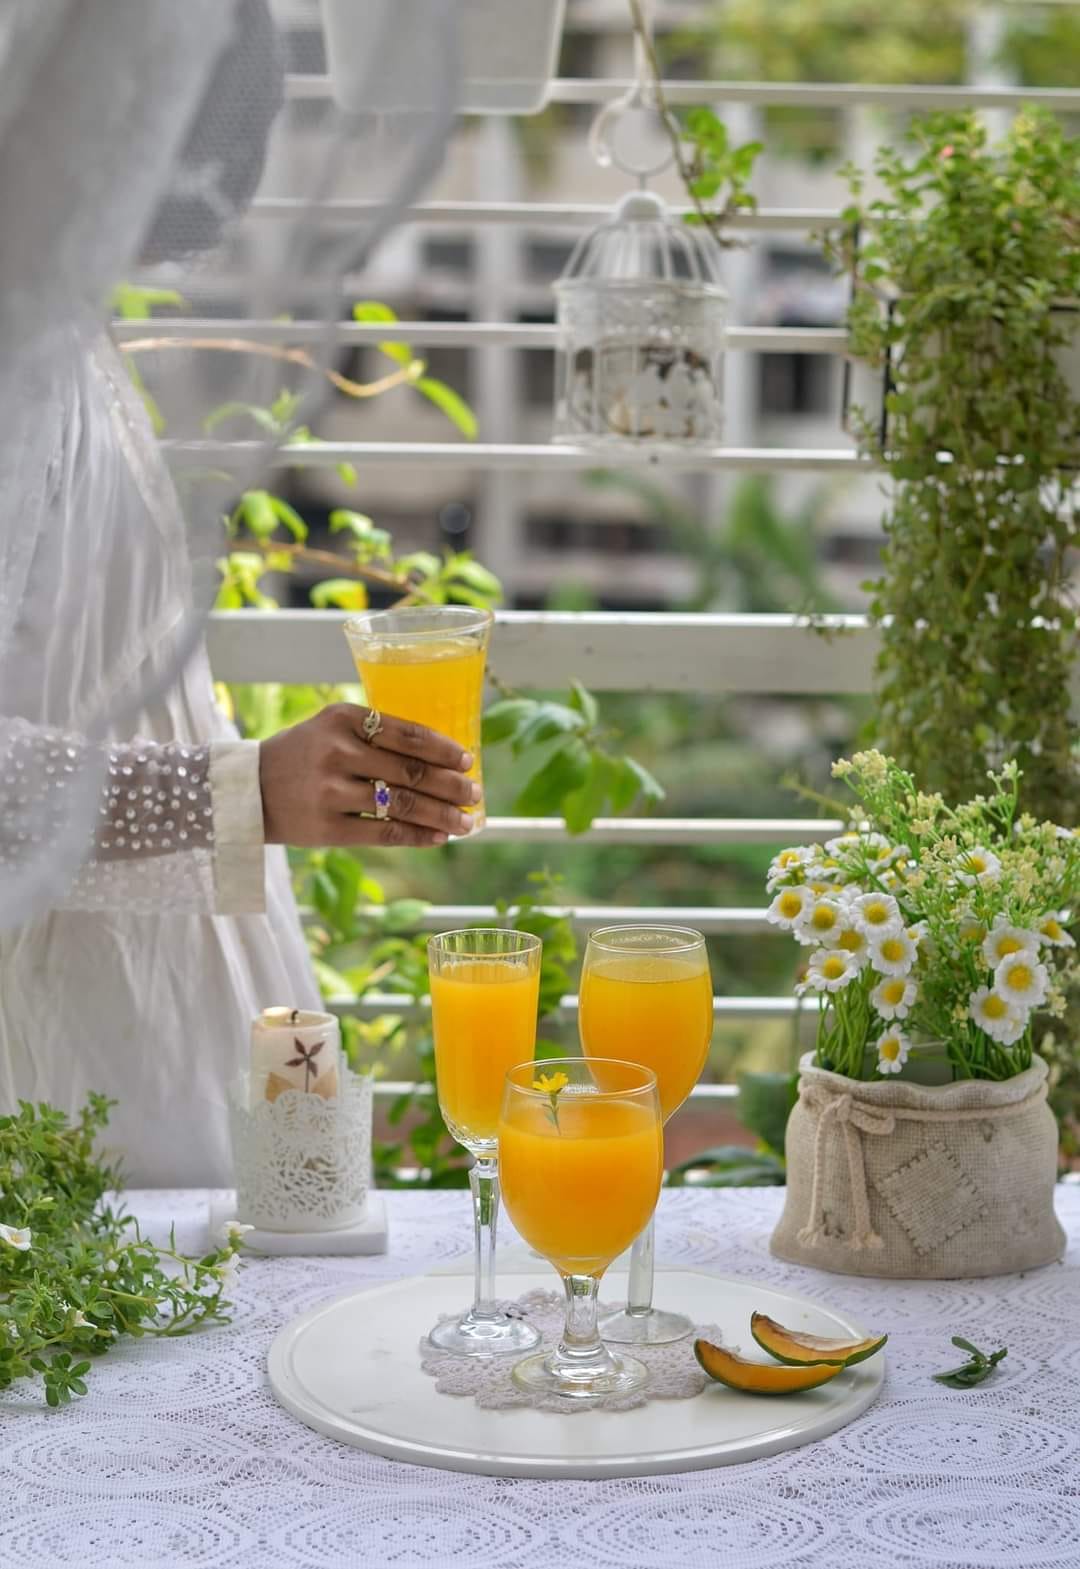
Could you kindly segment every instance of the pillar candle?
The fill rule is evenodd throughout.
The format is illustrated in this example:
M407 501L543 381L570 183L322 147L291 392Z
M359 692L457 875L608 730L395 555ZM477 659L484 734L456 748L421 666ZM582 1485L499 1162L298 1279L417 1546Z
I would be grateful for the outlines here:
M274 1101L284 1089L297 1089L332 1099L338 1092L340 1065L340 1033L338 1021L333 1015L284 1007L266 1008L253 1022L251 1036L250 1099L252 1106L262 1100Z

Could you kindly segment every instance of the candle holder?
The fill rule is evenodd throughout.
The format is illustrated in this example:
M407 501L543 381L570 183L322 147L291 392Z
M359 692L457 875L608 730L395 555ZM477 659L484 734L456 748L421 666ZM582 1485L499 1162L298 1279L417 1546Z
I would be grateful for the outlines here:
M261 1230L288 1233L322 1233L354 1226L364 1220L371 1181L372 1079L355 1075L341 1064L338 1071L338 1094L331 1098L294 1088L282 1089L273 1100L251 1096L250 1074L242 1074L232 1089L230 1117L239 1219Z

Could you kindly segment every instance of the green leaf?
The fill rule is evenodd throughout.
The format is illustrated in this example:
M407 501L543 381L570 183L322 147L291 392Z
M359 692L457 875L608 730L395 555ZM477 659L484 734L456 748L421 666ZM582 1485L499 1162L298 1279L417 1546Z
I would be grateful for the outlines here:
M155 308L167 306L178 309L187 309L187 303L183 296L173 289L151 288L122 282L114 290L111 303L113 313L128 321L150 319Z
M593 729L597 725L599 717L599 709L595 697L575 678L571 683L570 706L582 715L589 729Z
M524 698L502 699L493 704L484 712L482 722L482 743L487 746L514 737L521 725L538 707L536 700Z
M421 377L416 383L417 390L437 407L468 440L476 439L478 428L476 416L462 397L442 381L429 377Z
M589 752L581 741L574 737L563 742L551 755L538 772L531 777L515 801L514 810L517 814L527 816L542 816L561 812L563 798L577 789L584 783L589 768Z
M376 527L370 517L350 509L341 508L331 511L329 518L329 529L331 533L346 531L358 539L367 539Z
M369 602L366 587L362 582L353 579L341 578L325 580L313 586L310 591L310 598L313 605L318 608L327 608L332 606L351 611L365 610Z
M353 319L360 323L396 323L398 318L395 312L389 307L378 302L363 301L354 303L352 310ZM404 368L413 362L413 353L408 344L392 341L378 343L379 350Z
M779 1156L784 1155L787 1120L798 1096L798 1077L789 1073L757 1073L741 1073L738 1077L737 1113L740 1123L760 1139Z
M306 523L290 504L280 497L271 494L270 504L278 521L285 526L298 542L303 542L307 539L308 530Z
M602 751L592 751L586 777L581 786L565 795L562 802L562 814L568 830L573 835L584 833L602 811L607 796L612 764Z
M249 418L270 435L279 436L283 433L273 415L268 409L242 402L228 402L219 406L208 414L203 421L203 429L206 434L212 434L219 425L232 418L243 417Z
M355 486L358 482L358 472L355 466L350 462L342 462L336 465L336 472L343 483L348 486Z
M259 539L269 539L276 530L278 520L273 497L266 490L251 490L245 492L234 516L253 535Z
M663 787L649 771L632 757L627 756L623 759L627 768L635 777L640 795L647 807L664 801L666 793Z
M561 734L581 732L586 726L584 718L579 712L565 705L547 701L536 703L533 713L521 724L513 741L513 751L518 755L528 748L548 741Z
M414 931L421 923L430 907L427 901L414 898L401 898L386 904L383 913L385 928L396 931Z
M422 581L438 575L442 569L439 557L430 552L418 551L398 558L397 567L399 571L417 577Z
M480 563L467 554L452 556L445 567L444 577L456 583L461 582L466 584L490 603L498 603L502 597L502 586L498 578Z

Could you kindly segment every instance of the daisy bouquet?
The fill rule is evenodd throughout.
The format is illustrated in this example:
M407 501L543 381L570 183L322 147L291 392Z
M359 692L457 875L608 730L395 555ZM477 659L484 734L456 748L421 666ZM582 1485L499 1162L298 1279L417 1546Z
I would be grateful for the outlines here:
M768 917L810 951L797 992L821 997L815 1062L857 1080L915 1071L918 1056L947 1053L953 1078L1006 1079L1031 1066L1033 1015L1062 1016L1066 986L1077 971L1069 927L1080 882L1080 837L1072 830L1036 820L1018 809L1019 770L1014 763L989 776L990 791L957 808L918 790L914 778L888 756L869 750L834 764L833 775L845 781L856 797L849 830L823 844L784 849L770 864Z

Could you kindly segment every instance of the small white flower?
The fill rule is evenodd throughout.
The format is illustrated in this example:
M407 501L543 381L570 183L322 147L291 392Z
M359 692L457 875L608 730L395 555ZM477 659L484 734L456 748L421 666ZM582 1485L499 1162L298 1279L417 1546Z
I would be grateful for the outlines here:
M861 970L869 960L869 940L866 934L860 927L850 923L850 910L847 917L849 924L844 925L837 935L834 947L844 951L850 955Z
M909 976L886 976L870 993L870 1001L878 1015L885 1020L905 1019L917 997L917 985Z
M1026 929L1010 925L1004 916L998 915L982 943L981 951L988 967L993 970L1005 959L1016 953L1036 954L1039 944L1039 935Z
M29 1251L32 1243L32 1234L29 1228L18 1228L0 1224L0 1240L19 1251Z
M241 1266L239 1257L235 1254L231 1254L218 1265L214 1267L214 1273L226 1288L230 1287L234 1284Z
M915 964L917 957L917 946L903 929L872 937L870 943L870 962L875 971L884 976L906 976Z
M223 1228L225 1240L242 1240L244 1236L255 1229L253 1225L232 1220L227 1222Z
M1037 923L1037 932L1042 943L1050 947L1075 947L1075 941L1062 923L1069 918L1070 912L1060 911L1043 916Z
M810 891L801 885L781 890L774 898L766 913L766 919L771 923L779 926L786 930L791 930L797 920L811 901Z
M1045 1000L1049 986L1049 976L1045 966L1031 953L1021 952L1007 957L997 967L994 973L994 986L1001 995L1025 1009L1036 1007Z
M842 902L837 897L821 897L807 905L795 922L793 930L798 941L805 945L819 943L829 947L835 946L840 933L847 924L847 914Z
M815 855L815 847L796 846L781 851L769 864L767 890L772 892L776 885L785 877L811 862Z
M825 842L824 849L829 856L835 856L845 850L857 847L864 837L854 830L850 830L839 836L830 839Z
M981 845L960 851L958 858L957 878L963 884L967 886L994 881L1000 872L1000 859L993 853Z
M97 1327L83 1314L81 1310L75 1310L71 1322L70 1327L76 1329L86 1327L97 1329Z
M1008 1045L1013 1044L1025 1030L1027 1020L1024 1012L995 990L984 986L972 993L969 999L970 1016L979 1028L998 1042Z
M868 893L855 898L852 907L854 919L871 938L903 932L903 920L897 901L892 895L883 893Z
M851 955L839 948L822 948L815 951L810 960L807 973L807 985L815 990L834 993L843 989L858 975L860 966Z
M891 1029L884 1032L877 1040L876 1049L878 1054L877 1071L882 1074L892 1074L900 1072L907 1060L911 1045L903 1032L897 1029Z

